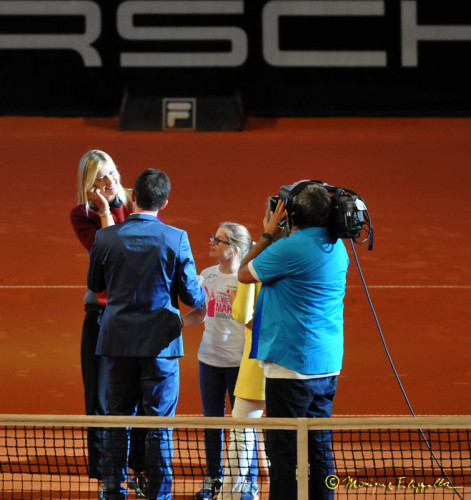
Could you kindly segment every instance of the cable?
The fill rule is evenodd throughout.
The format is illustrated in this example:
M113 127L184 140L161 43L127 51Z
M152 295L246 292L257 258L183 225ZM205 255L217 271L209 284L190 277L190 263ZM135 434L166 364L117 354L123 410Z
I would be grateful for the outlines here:
M395 376L405 400L413 417L417 417L408 398L395 367L394 363L390 354L372 302L368 290L361 268L354 246L352 238L350 240L351 246L363 285L367 298L369 304L373 314L380 336L384 348ZM459 498L463 500L463 496L457 491L452 481L446 472L432 449L430 444L421 428L419 428L419 432L431 454L431 455L448 481L453 490L458 496Z

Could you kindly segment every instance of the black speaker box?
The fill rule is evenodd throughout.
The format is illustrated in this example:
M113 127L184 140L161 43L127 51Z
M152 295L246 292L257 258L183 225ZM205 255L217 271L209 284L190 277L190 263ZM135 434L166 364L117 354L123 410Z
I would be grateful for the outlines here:
M226 96L169 97L137 95L130 95L127 91L123 98L119 118L119 126L121 130L158 131L242 131L246 120L240 95Z

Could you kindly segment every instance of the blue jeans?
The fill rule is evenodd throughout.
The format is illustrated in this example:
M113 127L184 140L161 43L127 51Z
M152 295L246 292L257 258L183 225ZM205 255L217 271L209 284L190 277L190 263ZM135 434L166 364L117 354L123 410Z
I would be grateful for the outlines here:
M148 416L175 416L175 412L179 393L179 369L178 358L126 357L114 357L104 356L108 375L107 402L107 414L120 416L135 415L138 402L141 397L143 413ZM149 480L148 499L170 500L172 488L172 468L173 446L171 427L159 429L147 429L145 444L145 466ZM103 481L106 488L105 498L115 500L127 498L127 489L122 486L127 477L127 464L129 449L130 428L106 428L104 432L104 443L103 450L104 456Z
M318 418L329 418L332 413L333 400L336 394L337 376L305 380L293 379L278 379L266 378L266 397L267 417ZM270 461L270 500L295 500L297 496L296 468L297 458L296 438L295 431L266 430L266 447L267 455ZM332 451L332 431L309 431L308 444L310 469L309 492L309 500L333 499L334 495L332 491L327 488L325 483L327 476L334 474L334 461Z
M199 375L203 414L206 417L225 417L225 412L226 392L228 393L231 406L233 408L235 399L234 395L234 391L238 375L239 367L221 368L208 365L199 361ZM223 474L223 430L215 429L206 429L204 433L206 457L207 466L206 475L211 477L222 478ZM255 452L249 472L249 476L255 480L257 476L258 470L257 463L259 458Z

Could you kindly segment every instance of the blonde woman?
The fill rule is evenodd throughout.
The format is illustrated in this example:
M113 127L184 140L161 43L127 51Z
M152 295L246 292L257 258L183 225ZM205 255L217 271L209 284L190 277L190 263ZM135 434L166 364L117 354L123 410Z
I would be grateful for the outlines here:
M94 149L85 153L80 160L78 170L78 181L77 204L70 213L70 220L74 231L86 251L90 253L98 230L124 221L132 211L132 190L122 187L120 174L114 160L104 151ZM106 292L96 294L87 289L84 299L86 311L82 329L81 348L81 361L85 400L85 410L87 415L104 415L106 411L105 391L106 383L104 379L100 359L95 353L99 329L99 323L105 307L107 298ZM88 428L89 477L101 480L102 474L102 431L97 428ZM130 457L130 467L138 471L143 470L143 446L138 435L143 433L136 430L132 442ZM139 482L144 489L145 477L138 476ZM137 490L138 496L142 494L131 480L129 486Z

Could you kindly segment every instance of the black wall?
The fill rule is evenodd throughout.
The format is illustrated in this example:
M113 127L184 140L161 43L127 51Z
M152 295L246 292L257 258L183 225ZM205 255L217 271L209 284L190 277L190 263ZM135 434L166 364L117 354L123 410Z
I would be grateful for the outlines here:
M469 66L471 51L471 17L467 1L409 0L303 0L244 0L200 1L158 0L152 1L70 0L25 2L0 0L0 115L112 116L119 113L124 96L186 98L240 96L247 115L257 116L471 116L471 80Z

